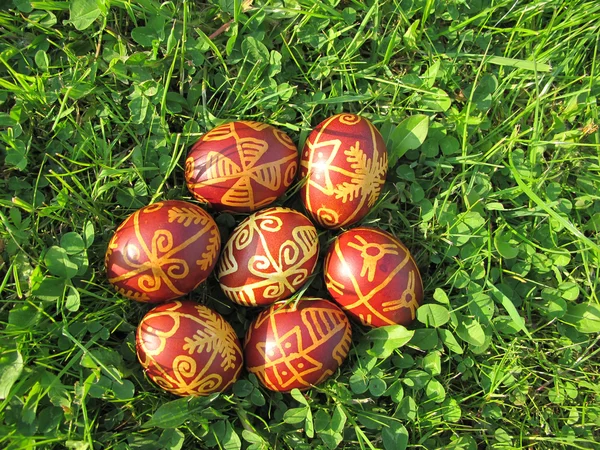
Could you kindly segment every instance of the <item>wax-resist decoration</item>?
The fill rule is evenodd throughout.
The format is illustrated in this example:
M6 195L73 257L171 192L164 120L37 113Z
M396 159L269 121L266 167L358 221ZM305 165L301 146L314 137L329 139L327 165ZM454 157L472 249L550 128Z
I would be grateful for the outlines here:
M227 297L236 303L247 306L267 305L288 297L299 289L313 272L316 265L319 251L319 243L316 229L310 220L299 212L289 208L273 207L254 213L239 224L224 247L217 267L219 283Z
M407 326L414 320L417 308L423 303L423 286L419 270L409 251L402 242L389 233L375 228L367 227L358 227L340 234L327 251L324 264L325 279L327 288L332 297L350 315L358 320L364 325L375 327L398 324Z
M200 207L191 203L177 200L170 200L156 203L142 208L131 215L118 227L109 243L105 258L105 265L109 281L121 295L142 302L156 303L175 299L192 291L209 276L217 262L221 244L218 228L212 217Z
M351 329L348 319L340 308L331 302L321 299L302 299L295 303L278 302L260 313L247 331L244 349L245 360L248 371L255 374L264 386L274 391L287 392L295 388L306 390L323 382L335 372L347 357L351 342Z
M375 204L386 178L388 165L387 152L382 136L372 123L361 116L346 113L333 116L320 123L312 132L307 139L300 158L300 177L304 182L300 192L302 201L307 211L315 221L323 227L333 229L348 226L361 220Z
M284 193L294 180L297 170L298 151L296 146L286 133L268 124L250 121L237 121L221 125L208 132L199 139L190 150L186 162L185 175L188 188L197 200L219 210L243 212L252 212L271 203Z
M157 306L146 314L138 326L136 336L136 350L138 358L148 377L164 390L180 396L196 395L205 396L215 392L222 392L232 385L238 378L243 364L243 358L241 346L233 328L221 315L206 307L190 301L174 301Z

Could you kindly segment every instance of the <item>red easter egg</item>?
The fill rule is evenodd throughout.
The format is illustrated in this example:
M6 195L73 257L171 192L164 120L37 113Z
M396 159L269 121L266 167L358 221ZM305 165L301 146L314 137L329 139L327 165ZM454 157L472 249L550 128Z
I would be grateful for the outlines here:
M182 396L194 395L201 396L224 391L238 379L243 363L243 357L240 343L233 328L221 315L206 307L190 301L175 301L156 306L144 316L137 329L136 338L136 351L139 360L149 378L166 391Z
M376 327L398 324L407 326L414 320L417 309L423 301L423 286L419 270L409 251L400 240L385 231L368 227L358 227L340 234L329 248L325 258L324 267L326 285L332 297L346 312L364 325Z
M218 227L210 215L198 206L184 201L170 200L156 203L141 209L132 214L118 227L109 243L105 258L105 264L109 282L124 296L142 302L157 303L174 299L189 293L207 278L216 264L221 245Z
M287 392L295 388L306 390L323 382L335 372L347 357L351 342L351 328L347 318L341 309L331 302L321 299L302 299L295 303L279 302L261 312L247 331L244 349L245 360L248 371L255 374L264 386L274 391Z
M226 296L236 303L247 306L267 305L288 297L299 289L313 272L317 262L319 250L319 243L316 229L310 220L299 212L289 208L275 207L259 211L251 215L238 225L225 245L217 267L219 281Z
M252 212L271 203L284 193L294 180L297 170L298 151L295 145L286 133L268 124L250 121L237 121L221 125L204 134L191 148L186 161L185 175L188 188L197 200L220 210L244 212Z
M335 229L353 224L362 219L376 202L386 178L388 164L386 147L381 135L371 122L361 116L345 113L330 117L317 126L308 137L301 155L300 176L305 182L300 190L301 198L307 211L317 223L326 228Z

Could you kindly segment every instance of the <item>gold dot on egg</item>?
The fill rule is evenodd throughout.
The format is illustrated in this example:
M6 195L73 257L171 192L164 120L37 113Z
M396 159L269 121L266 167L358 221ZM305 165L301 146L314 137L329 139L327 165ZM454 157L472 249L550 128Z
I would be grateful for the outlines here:
M286 342L288 343L285 343L285 348L291 348L292 344L290 342Z
M302 363L300 363L296 366L300 369L303 369L304 368L304 364Z
M288 374L288 372L286 371L282 371L282 375L285 376L289 375Z
M154 330L154 328L150 326L148 326L147 329L148 332L152 333Z

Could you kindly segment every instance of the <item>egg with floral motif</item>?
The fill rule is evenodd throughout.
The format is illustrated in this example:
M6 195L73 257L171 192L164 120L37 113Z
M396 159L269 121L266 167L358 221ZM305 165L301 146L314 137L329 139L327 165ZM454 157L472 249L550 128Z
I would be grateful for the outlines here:
M324 264L324 270L326 285L330 294L346 313L364 325L374 327L393 325L408 325L414 320L417 308L423 303L423 285L419 270L410 252L402 242L386 231L370 227L357 227L340 234L331 245L326 254Z
M122 296L142 302L157 303L175 299L191 292L210 275L217 262L221 244L219 230L213 218L199 206L184 201L168 200L149 205L135 212L119 225L109 243L105 257L105 264L108 280Z
M287 392L295 388L305 390L318 385L334 374L347 357L351 343L351 327L345 314L338 306L324 299L302 298L294 303L278 302L261 312L248 329L244 346L245 364L249 372L254 373L262 384L270 390L281 392Z
M205 134L192 146L186 159L185 176L188 188L197 200L215 209L237 212L253 212L270 204L283 194L295 179L298 166L298 153L297 148L289 136L281 130L266 123L250 121L234 121L216 127Z
M239 377L243 364L243 358L241 346L233 328L221 315L207 307L190 301L173 301L155 307L144 316L137 329L136 338L136 350L138 359L148 377L162 389L179 396L203 396L227 390Z
M325 228L336 229L353 224L361 220L370 210L378 198L386 178L388 162L386 146L380 133L370 121L356 114L343 113L330 117L318 125L308 137L301 154L299 175L303 184L300 190L300 196L306 210L315 222Z

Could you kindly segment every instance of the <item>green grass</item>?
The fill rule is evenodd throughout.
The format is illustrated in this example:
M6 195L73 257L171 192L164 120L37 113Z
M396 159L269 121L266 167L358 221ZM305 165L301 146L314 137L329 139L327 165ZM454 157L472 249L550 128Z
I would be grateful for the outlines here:
M3 448L140 449L216 448L221 449L480 449L598 448L600 423L600 308L598 275L600 256L600 3L590 0L541 1L375 0L206 1L102 0L45 1L7 0L0 7L0 164L0 444ZM115 227L137 207L162 199L190 199L182 174L186 150L202 133L225 120L246 119L265 121L286 130L300 146L315 124L341 110L360 113L374 121L387 140L391 163L383 197L364 222L392 231L410 247L422 272L428 305L420 309L411 341L398 337L381 346L377 334L354 325L354 345L347 361L332 379L303 395L268 393L246 374L230 393L202 399L175 399L146 380L135 357L134 330L148 307L118 297L106 280L102 258ZM212 278L190 297L222 312L241 335L255 312L232 306ZM225 236L240 217L215 214ZM306 293L324 295L324 281L317 275ZM289 195L284 204L299 207L297 196ZM326 231L323 243L336 235Z

